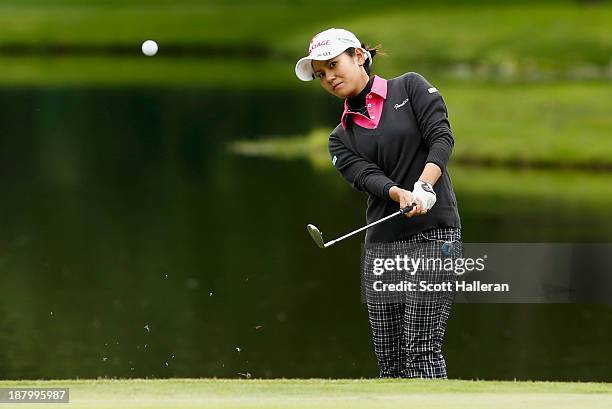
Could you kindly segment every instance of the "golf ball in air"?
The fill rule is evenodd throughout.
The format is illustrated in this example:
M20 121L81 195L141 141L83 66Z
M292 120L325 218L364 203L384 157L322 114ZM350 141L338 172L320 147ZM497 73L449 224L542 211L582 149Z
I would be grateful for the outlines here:
M152 40L146 40L142 45L142 52L147 56L153 56L157 53L158 49L158 46L156 42Z

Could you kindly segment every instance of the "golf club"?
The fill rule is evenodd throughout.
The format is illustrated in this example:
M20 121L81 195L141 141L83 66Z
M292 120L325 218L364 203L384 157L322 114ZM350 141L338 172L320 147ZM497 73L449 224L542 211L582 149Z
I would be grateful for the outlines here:
M369 224L347 234L329 242L325 243L323 239L322 233L317 227L312 224L307 224L307 230L310 235L316 244L321 248L326 248L331 246L338 242L343 240L375 225L383 222L398 216L403 215L411 210L414 206L414 204L401 209L394 213Z

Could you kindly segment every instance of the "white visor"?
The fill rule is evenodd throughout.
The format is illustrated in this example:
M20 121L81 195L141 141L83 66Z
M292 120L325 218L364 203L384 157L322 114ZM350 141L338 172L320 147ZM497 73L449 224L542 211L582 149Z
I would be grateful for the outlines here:
M366 53L366 60L371 60L371 56L369 52L361 48L361 44L355 35L347 30L331 28L318 34L310 41L309 50L309 54L298 61L295 66L295 72L297 77L303 81L310 81L316 78L311 63L313 60L322 61L328 60L341 54L349 48L360 48Z

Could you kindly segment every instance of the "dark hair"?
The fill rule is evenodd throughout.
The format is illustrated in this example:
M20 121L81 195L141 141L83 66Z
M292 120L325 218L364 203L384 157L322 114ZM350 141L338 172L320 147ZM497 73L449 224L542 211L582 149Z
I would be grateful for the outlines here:
M385 54L381 49L381 44L371 48L366 44L362 42L361 47L369 52L371 56L371 60L364 65L364 69L369 76L371 73L371 64L376 54L385 55ZM354 57L355 55L355 47L350 47L345 51L349 56Z

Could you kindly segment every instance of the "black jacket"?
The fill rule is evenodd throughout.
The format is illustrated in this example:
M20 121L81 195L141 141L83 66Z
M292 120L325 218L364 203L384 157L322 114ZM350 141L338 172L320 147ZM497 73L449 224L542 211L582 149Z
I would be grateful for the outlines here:
M410 218L400 217L373 227L366 233L366 243L395 241L431 228L447 226L460 227L460 220L456 200L447 166L454 142L447 114L446 106L439 92L419 74L411 72L387 81L387 91L378 125L375 129L367 129L347 120L345 129L342 123L333 130L329 139L329 150L335 167L355 189L368 193L367 210L367 223L373 222L398 210L400 205L388 197L389 189L395 185L411 191L428 161L442 168L442 175L434 186L437 197L435 205L426 214Z

